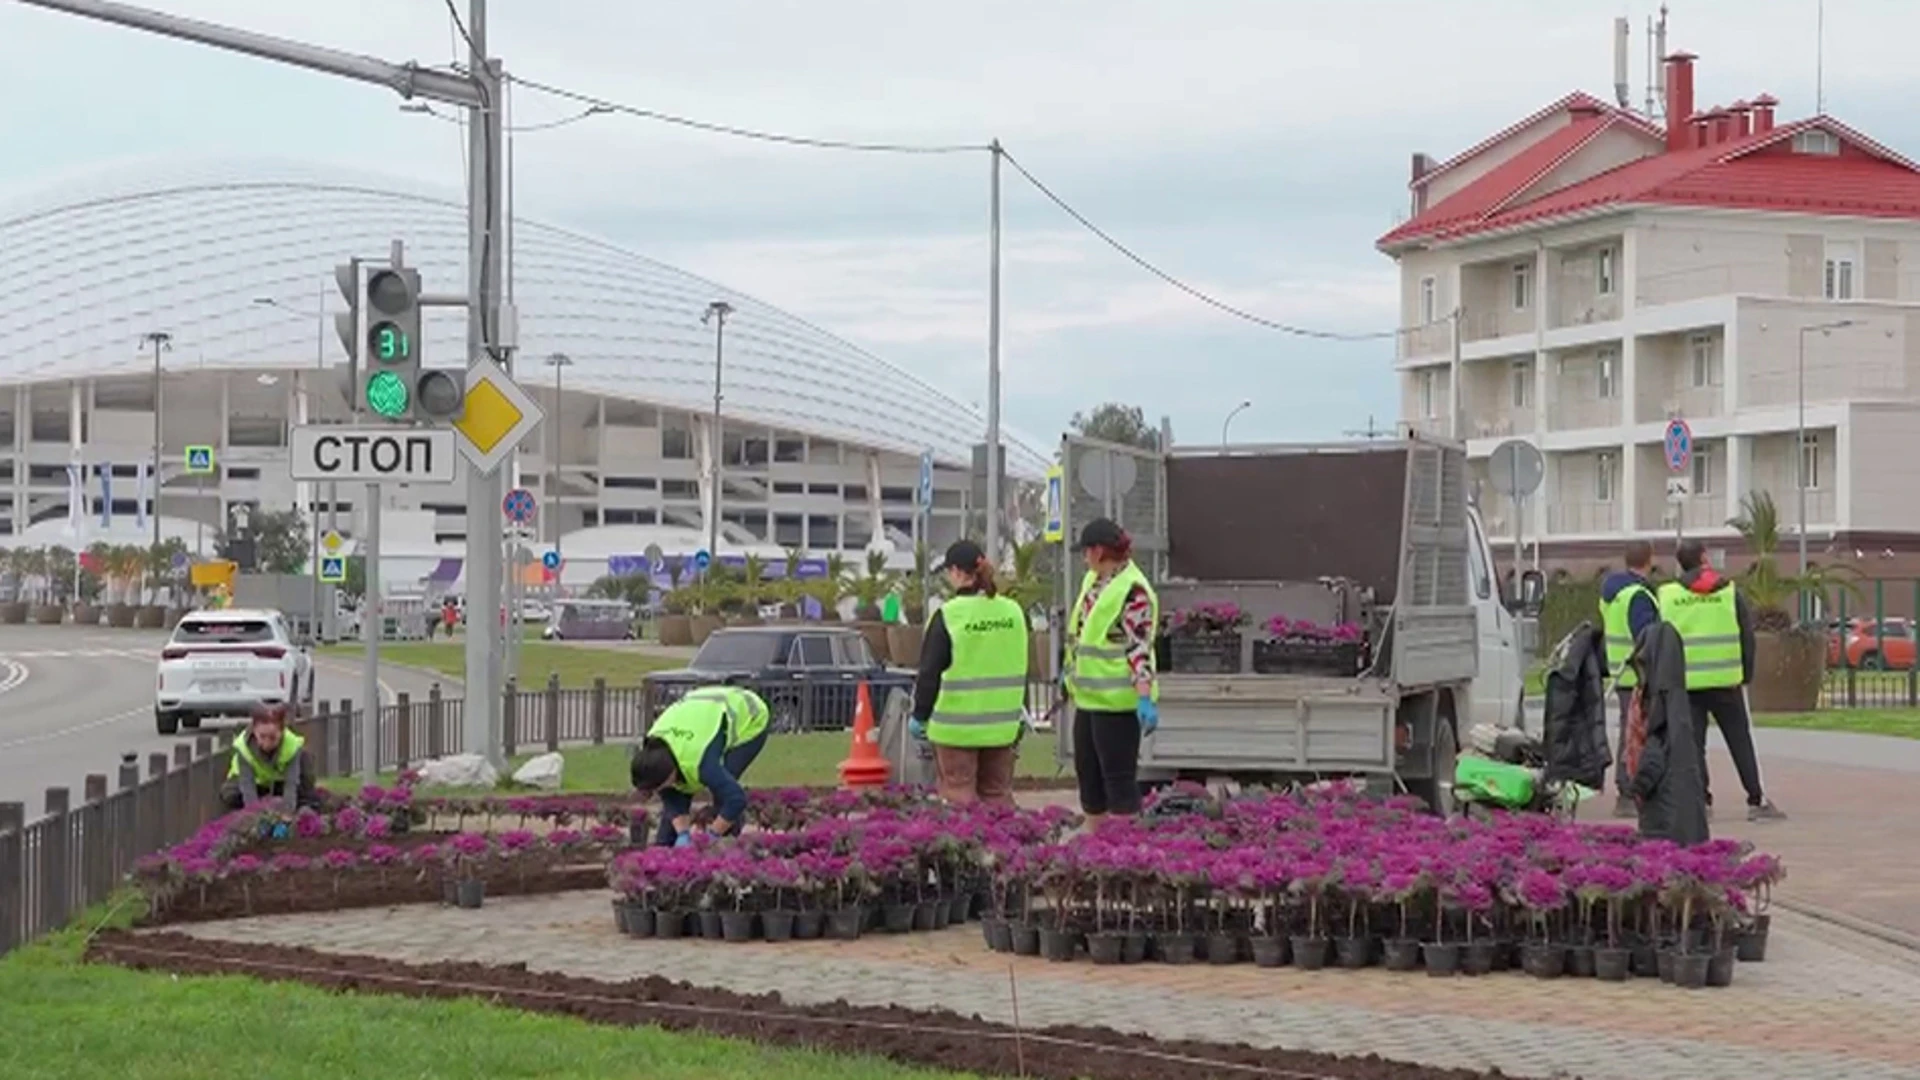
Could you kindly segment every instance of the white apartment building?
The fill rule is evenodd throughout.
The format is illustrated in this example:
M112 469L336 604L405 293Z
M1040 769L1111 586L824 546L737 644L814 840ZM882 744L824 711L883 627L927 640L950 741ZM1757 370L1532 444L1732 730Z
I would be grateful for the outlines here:
M1790 536L1798 515L1796 456L1806 483L1807 531L1822 561L1860 556L1881 576L1920 567L1920 167L1828 116L1776 123L1771 96L1695 112L1693 56L1668 58L1666 124L1576 93L1442 164L1415 155L1412 217L1378 242L1401 269L1403 338L1398 357L1404 423L1466 441L1491 533L1512 536L1517 524L1553 566L1616 560L1624 537L1694 535L1738 549L1727 523L1748 491L1770 491ZM1531 441L1547 462L1542 488L1519 511L1484 479L1487 455L1508 437ZM1692 428L1691 496L1679 507L1668 504L1663 434L1674 416Z

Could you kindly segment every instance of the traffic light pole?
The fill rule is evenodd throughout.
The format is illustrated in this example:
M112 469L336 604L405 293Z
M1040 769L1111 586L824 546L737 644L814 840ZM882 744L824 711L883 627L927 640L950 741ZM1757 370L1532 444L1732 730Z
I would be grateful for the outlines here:
M486 474L471 468L467 471L467 628L463 720L464 750L483 753L496 768L504 768L501 719L504 622L503 593L504 549L502 468ZM474 363L490 353L498 339L503 257L501 166L504 137L499 66L487 54L487 0L471 0L467 30L470 47L469 70L479 90L478 100L470 103L469 141L468 356ZM504 369L508 358L497 356Z

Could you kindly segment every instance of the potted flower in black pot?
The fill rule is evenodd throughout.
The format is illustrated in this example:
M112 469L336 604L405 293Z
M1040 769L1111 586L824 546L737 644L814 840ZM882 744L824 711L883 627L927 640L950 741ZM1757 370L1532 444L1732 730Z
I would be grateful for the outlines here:
M1236 674L1241 669L1242 630L1248 622L1248 616L1239 606L1230 602L1202 603L1174 612L1168 623L1169 655L1169 670L1176 673L1207 674Z
M448 840L443 850L448 854L455 882L455 905L464 909L477 909L483 906L485 891L484 869L495 848L492 839L487 833L460 833Z

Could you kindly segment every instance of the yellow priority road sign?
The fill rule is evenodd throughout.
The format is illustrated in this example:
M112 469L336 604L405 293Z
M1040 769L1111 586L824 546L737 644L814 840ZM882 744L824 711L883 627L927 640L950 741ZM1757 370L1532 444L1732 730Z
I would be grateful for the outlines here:
M540 424L543 414L533 399L491 359L481 359L468 370L463 414L453 425L460 439L461 450L473 467L484 474L494 472L519 443Z

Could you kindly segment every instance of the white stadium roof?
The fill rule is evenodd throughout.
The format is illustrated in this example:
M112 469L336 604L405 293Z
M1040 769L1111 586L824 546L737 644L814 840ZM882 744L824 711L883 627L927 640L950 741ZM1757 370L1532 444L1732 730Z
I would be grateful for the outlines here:
M173 350L162 358L169 369L312 368L321 292L329 312L342 309L332 269L352 255L384 257L392 238L403 239L430 292L461 292L465 283L466 217L461 197L404 181L308 165L253 162L129 163L53 182L0 204L0 386L151 370L140 339L155 329L171 333ZM744 295L596 238L521 219L513 234L521 358L567 353L566 387L649 404L705 412L712 406L713 330L699 319L709 302L723 298L736 308L725 329L725 414L863 447L916 455L929 447L942 465L965 469L985 429L981 414L926 383L809 323ZM464 312L434 308L422 332L429 365L454 367L465 345ZM1008 469L1016 476L1038 478L1050 454L1007 431ZM329 316L321 344L330 366L346 359ZM280 310L253 303L272 296Z

